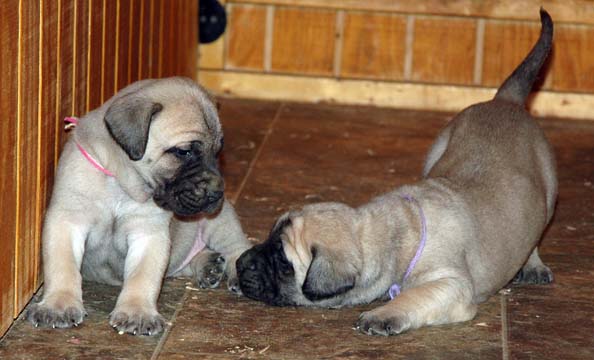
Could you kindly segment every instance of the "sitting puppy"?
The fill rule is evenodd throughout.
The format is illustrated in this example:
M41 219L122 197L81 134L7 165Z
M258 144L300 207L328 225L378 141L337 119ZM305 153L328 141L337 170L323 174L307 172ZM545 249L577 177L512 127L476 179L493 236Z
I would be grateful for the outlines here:
M379 298L393 298L387 304L362 314L356 326L366 334L392 335L423 326L465 321L475 317L478 304L503 287L519 272L517 281L527 283L550 283L553 274L540 260L536 246L553 214L557 191L555 164L551 148L537 124L524 109L524 102L551 47L553 24L548 14L541 9L542 30L538 42L523 62L503 84L492 101L471 106L456 116L439 135L427 157L422 180L409 186L403 186L358 208L336 203L324 203L305 206L301 211L289 212L278 220L267 241L250 249L238 259L237 268L241 290L248 297L274 305L299 305L331 307L368 303Z
M250 246L232 207L223 197L224 183L217 167L217 156L223 145L223 136L215 106L204 91L188 78L169 78L158 80L145 80L129 85L100 107L78 120L70 118L71 126L76 126L61 155L51 201L46 214L42 236L44 273L44 290L42 302L31 305L27 313L28 320L36 326L64 328L80 325L85 314L82 298L81 278L123 287L109 322L116 330L133 334L153 335L163 331L164 321L156 306L164 276L190 275L203 287L216 287L226 271L231 289L237 285L235 262L238 256ZM174 219L174 214L187 217ZM212 250L200 251L205 246Z

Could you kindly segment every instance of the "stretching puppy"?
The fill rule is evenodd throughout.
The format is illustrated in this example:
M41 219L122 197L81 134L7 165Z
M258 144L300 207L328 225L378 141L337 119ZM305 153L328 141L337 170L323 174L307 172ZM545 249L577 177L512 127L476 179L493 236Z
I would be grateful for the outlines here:
M424 179L417 183L401 187L358 208L336 203L324 203L305 206L301 211L289 212L277 221L267 241L245 252L237 261L240 286L245 296L274 305L298 305L334 307L367 303L379 298L393 298L387 304L362 314L356 326L366 334L392 335L423 326L465 321L475 317L478 304L503 287L517 274L517 281L523 283L550 283L553 274L540 260L536 246L553 214L557 192L555 164L551 148L540 129L524 108L526 98L552 46L553 23L548 13L541 9L542 30L539 40L526 58L501 87L492 101L473 105L458 114L439 135L428 155L423 173Z

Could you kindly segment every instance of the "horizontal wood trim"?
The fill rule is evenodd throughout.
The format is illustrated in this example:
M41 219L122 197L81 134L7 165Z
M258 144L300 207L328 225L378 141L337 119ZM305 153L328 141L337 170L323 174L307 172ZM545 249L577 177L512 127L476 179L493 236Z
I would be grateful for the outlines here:
M592 1L586 0L525 0L521 1L513 0L485 0L481 1L465 0L453 0L449 1L437 0L422 0L418 1L396 0L369 0L365 1L355 0L232 0L227 3L269 4L283 6L295 6L350 10L360 10L405 13L488 18L526 20L533 20L535 16L535 11L542 6L550 13L556 22L580 23L585 24L594 24L594 7Z
M457 112L471 104L491 99L495 93L495 88L418 84L361 80L340 80L329 78L262 74L201 70L200 74L201 84L218 95L267 100L307 102L321 102L401 108ZM541 91L534 94L531 99L529 109L534 115L541 116L567 117L592 120L592 110L594 103L594 94L559 93L547 91Z

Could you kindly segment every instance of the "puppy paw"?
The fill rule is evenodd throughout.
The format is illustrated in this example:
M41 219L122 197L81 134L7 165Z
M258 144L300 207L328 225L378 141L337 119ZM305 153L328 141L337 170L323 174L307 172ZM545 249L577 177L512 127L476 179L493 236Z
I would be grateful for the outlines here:
M154 311L133 310L133 311L118 310L116 309L110 316L109 324L117 331L120 333L125 333L135 335L147 335L149 336L156 335L162 332L165 326L165 320L158 312Z
M242 295L242 293L239 285L239 281L237 277L236 276L228 279L227 284L228 290L237 295Z
M395 316L385 317L378 315L372 310L361 314L355 326L357 330L368 335L381 335L383 336L396 335L404 332L410 328L409 322L403 317Z
M27 320L35 327L62 328L68 328L75 327L82 323L87 313L83 307L82 302L73 300L70 301L63 299L62 300L48 301L43 301L39 303L31 304L27 310L25 315Z
M548 267L543 264L542 266L528 267L526 266L519 271L516 275L512 281L515 284L537 284L541 285L553 283L554 277L552 271Z
M218 287L223 278L226 264L225 258L219 253L213 252L208 254L206 260L201 267L195 269L195 275L194 280L197 286L204 289L209 288L214 288Z

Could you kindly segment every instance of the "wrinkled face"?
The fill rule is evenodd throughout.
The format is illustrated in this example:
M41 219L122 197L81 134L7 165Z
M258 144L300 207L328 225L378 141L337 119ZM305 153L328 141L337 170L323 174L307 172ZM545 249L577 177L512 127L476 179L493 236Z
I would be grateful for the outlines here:
M116 99L106 112L105 121L110 134L128 155L134 168L139 175L158 206L182 216L188 216L200 213L213 213L219 210L223 202L224 183L217 165L217 158L223 146L222 132L215 106L202 89L188 79L172 78L173 79L154 80L147 85Z
M248 250L238 259L236 263L241 290L247 297L277 306L301 305L340 306L348 296L350 290L354 288L358 271L359 251L354 238L353 225L349 219L353 210L341 204L328 203L306 206L303 212L286 214L279 219L265 242Z

